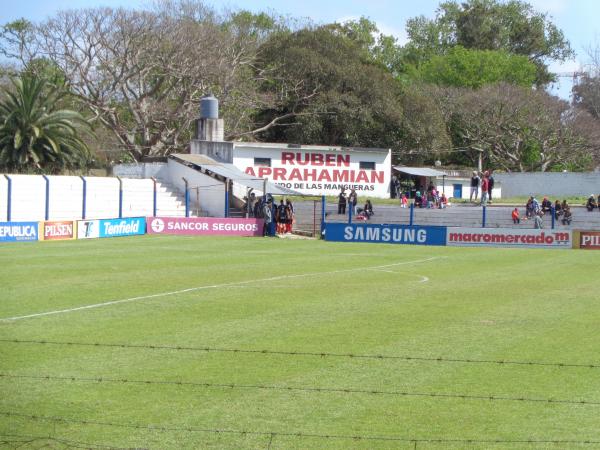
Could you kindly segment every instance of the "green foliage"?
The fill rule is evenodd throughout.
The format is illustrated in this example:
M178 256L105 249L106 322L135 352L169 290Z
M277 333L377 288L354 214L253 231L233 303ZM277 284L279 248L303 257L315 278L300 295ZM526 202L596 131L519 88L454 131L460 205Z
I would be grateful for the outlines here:
M546 66L547 61L564 61L574 56L573 50L561 31L551 21L547 14L536 12L529 3L513 0L502 2L498 0L468 0L460 4L455 1L444 2L440 5L435 19L429 20L422 16L408 20L407 26L409 42L406 46L406 62L419 66L435 55L443 55L451 48L458 46L475 50L500 50L513 54L526 56L537 68L536 84L546 84L553 79Z
M503 82L524 86L530 86L536 81L537 67L524 56L511 54L505 51L491 50L474 50L466 49L461 46L452 47L445 55L435 55L419 68L419 72L423 81L444 86L467 87L476 89L488 84Z
M85 166L89 159L88 148L80 137L80 133L89 131L89 126L80 114L74 111L58 108L62 100L68 94L64 90L32 75L25 74L20 78L12 80L12 89L3 88L3 97L0 103L0 167L10 172L33 171L59 172L64 169L75 168Z

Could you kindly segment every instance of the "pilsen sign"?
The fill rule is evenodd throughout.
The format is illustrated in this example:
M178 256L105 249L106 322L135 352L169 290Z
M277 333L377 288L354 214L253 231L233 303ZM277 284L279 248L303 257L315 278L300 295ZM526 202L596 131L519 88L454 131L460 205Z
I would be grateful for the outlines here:
M349 190L353 189L368 196L381 197L388 197L391 167L391 158L389 150L349 149L345 151L336 148L331 150L326 147L305 146L300 149L289 149L261 147L254 143L251 151L244 151L236 146L234 164L248 175L259 178L267 178L271 181L284 187L308 194L319 195L324 194L335 195L342 189ZM245 143L239 146L245 148Z

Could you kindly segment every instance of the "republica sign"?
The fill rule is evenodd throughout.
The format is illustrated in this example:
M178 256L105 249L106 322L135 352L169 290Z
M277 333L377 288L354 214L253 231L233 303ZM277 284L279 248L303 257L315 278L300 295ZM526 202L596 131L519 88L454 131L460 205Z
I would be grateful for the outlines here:
M38 241L38 222L0 222L0 242L30 241Z

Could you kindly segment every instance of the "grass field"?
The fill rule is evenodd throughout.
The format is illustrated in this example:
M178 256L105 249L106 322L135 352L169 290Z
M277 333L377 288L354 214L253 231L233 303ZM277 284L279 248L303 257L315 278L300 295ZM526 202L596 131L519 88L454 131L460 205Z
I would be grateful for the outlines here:
M328 449L365 448L499 448L600 448L600 288L598 282L599 253L591 251L456 248L335 243L309 240L148 236L99 240L0 245L0 447L41 448L99 447L177 449L187 448Z

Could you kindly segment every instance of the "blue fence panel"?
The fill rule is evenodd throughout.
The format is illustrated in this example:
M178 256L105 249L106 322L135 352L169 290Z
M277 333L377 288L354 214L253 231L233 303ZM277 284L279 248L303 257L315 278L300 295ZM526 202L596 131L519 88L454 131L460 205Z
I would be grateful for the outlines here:
M30 241L38 241L38 222L0 222L0 242Z
M442 246L446 245L446 240L447 228L438 226L413 226L389 224L357 224L327 223L325 226L325 238L327 241L344 242L360 242L383 243L427 245L435 245Z
M145 234L146 221L145 217L138 217L136 218L115 219L105 220L100 220L99 238L124 236L139 235Z

